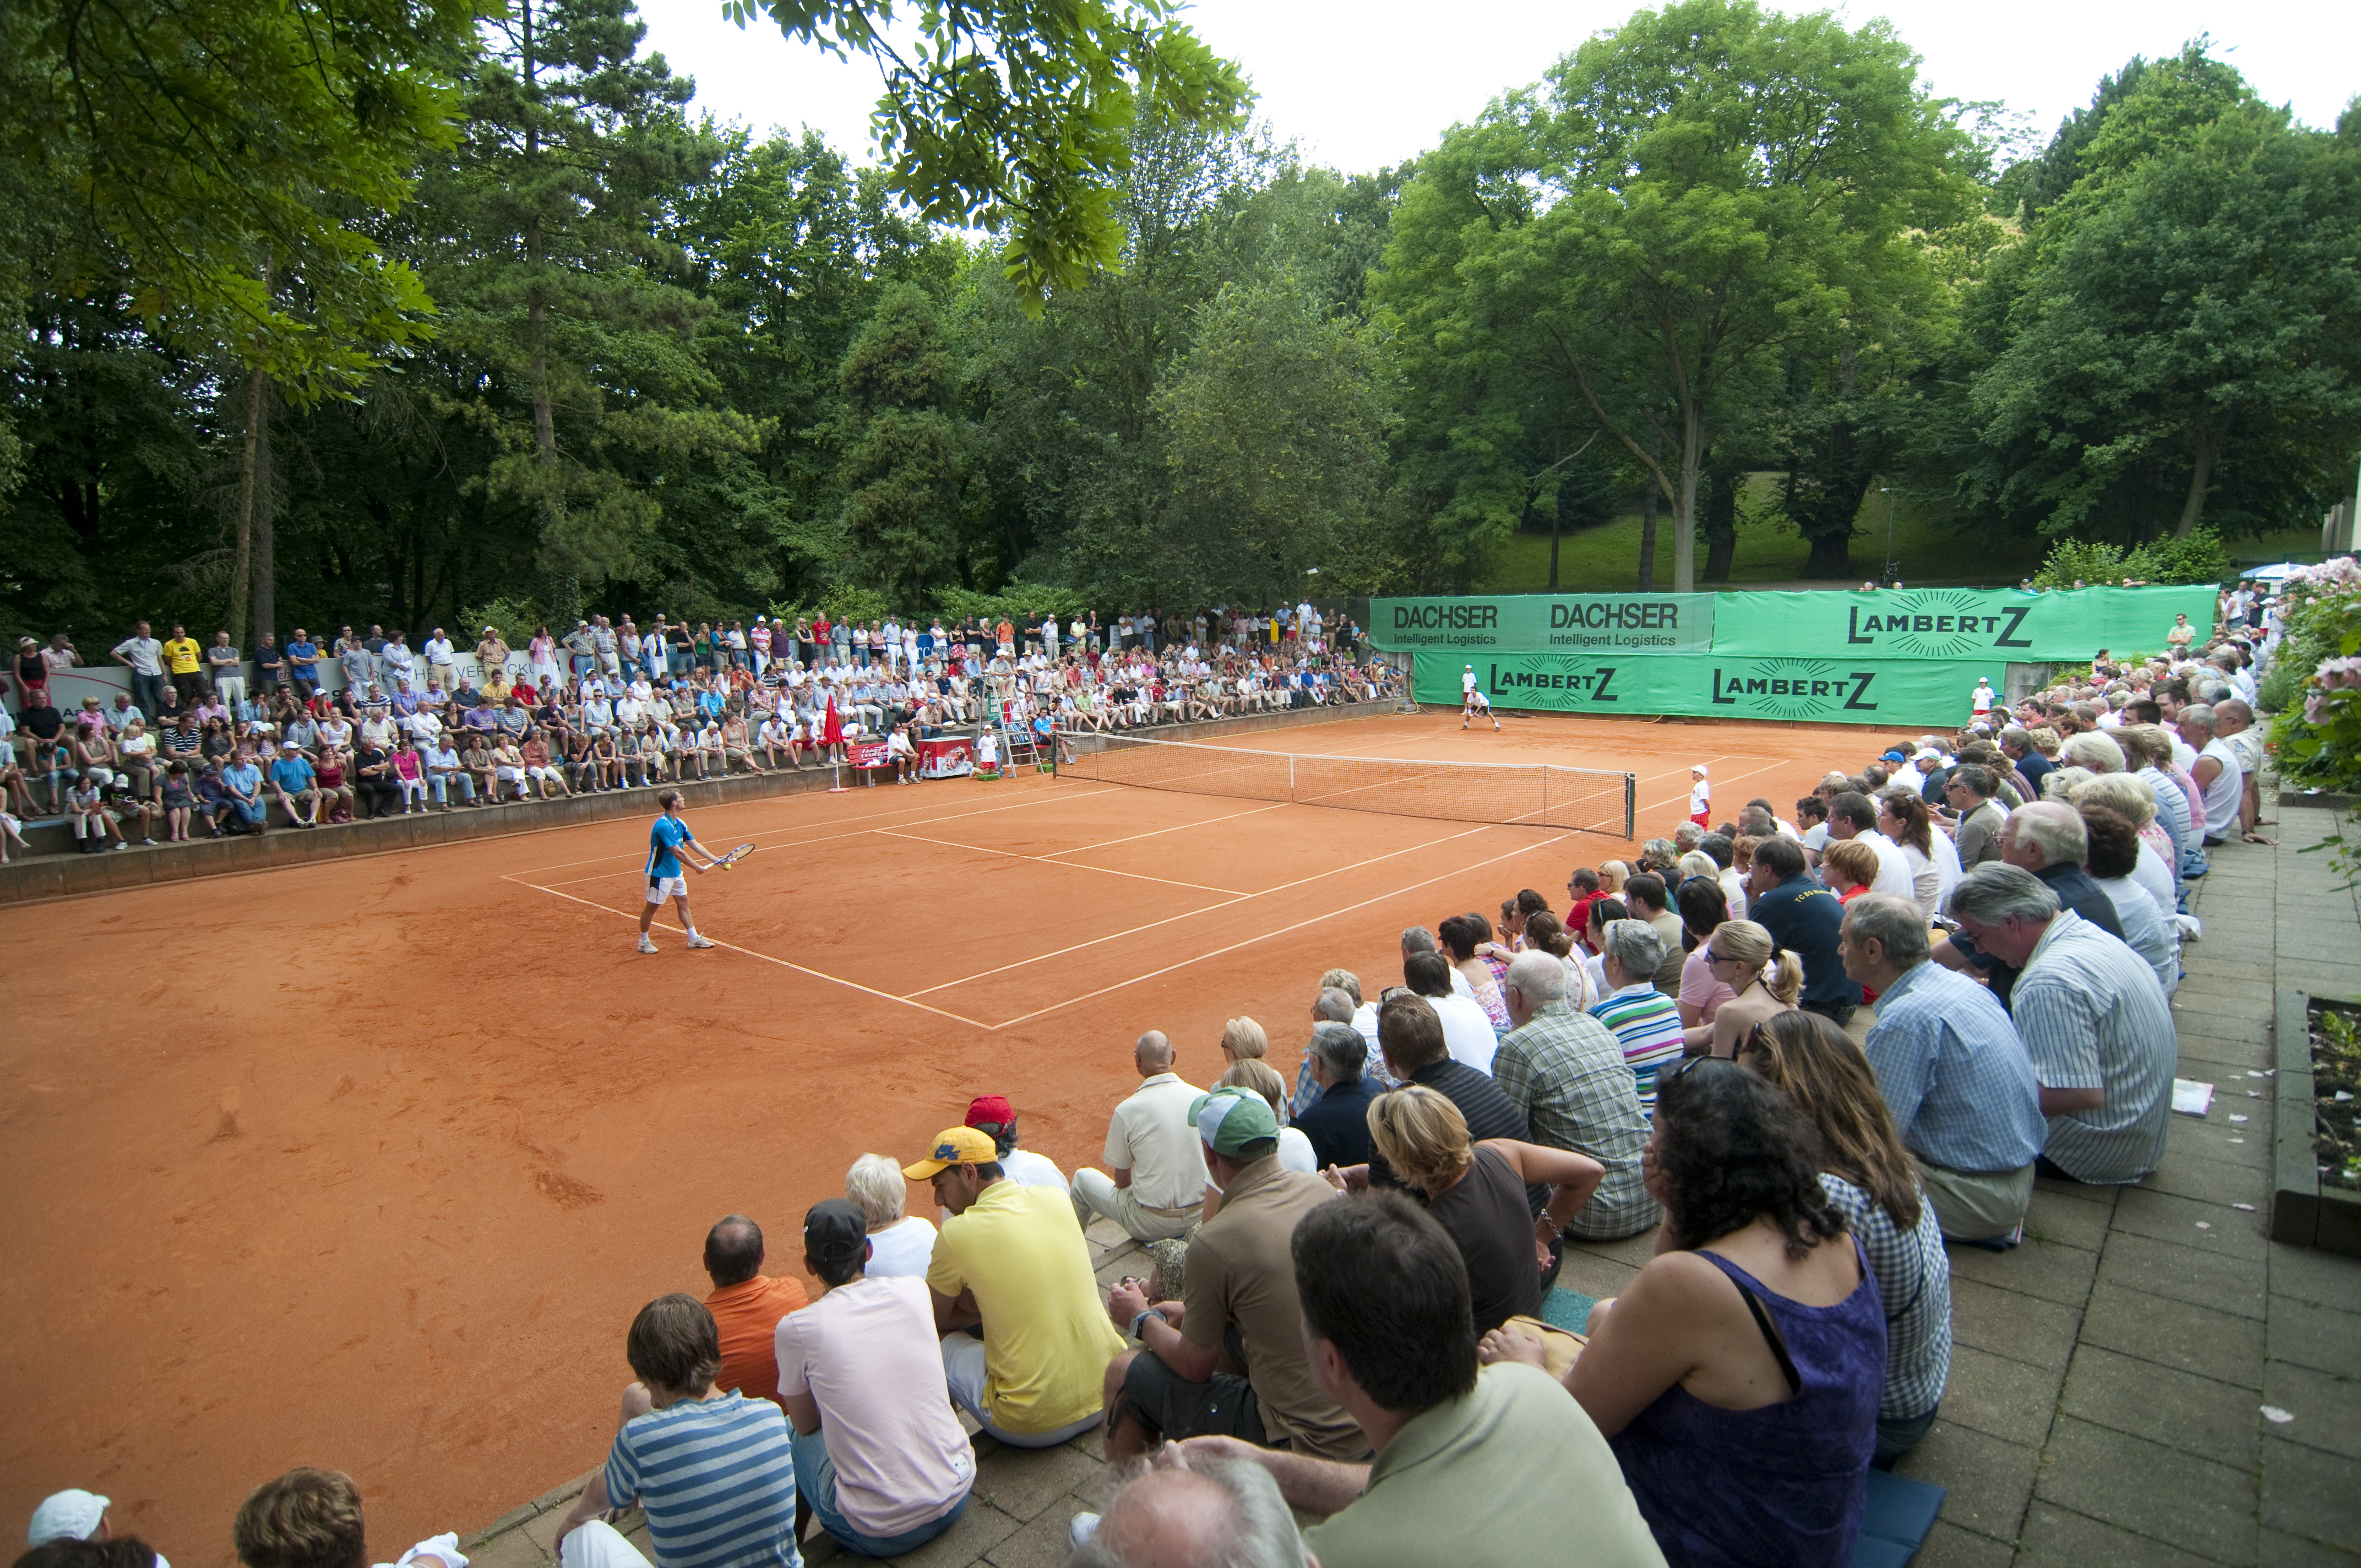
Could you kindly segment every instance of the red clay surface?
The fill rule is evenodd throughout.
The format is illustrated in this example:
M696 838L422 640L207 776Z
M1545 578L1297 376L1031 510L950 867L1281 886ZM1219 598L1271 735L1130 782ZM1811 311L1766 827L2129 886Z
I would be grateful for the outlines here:
M14 924L14 1015L0 1050L6 1368L18 1412L0 1445L0 1519L20 1520L51 1489L80 1485L112 1497L116 1531L139 1533L182 1568L226 1568L231 1516L251 1486L298 1463L349 1470L362 1486L380 1560L434 1530L470 1530L602 1459L622 1384L624 1328L651 1296L708 1288L697 1262L704 1229L734 1210L767 1227L773 1273L795 1270L799 1218L864 1150L911 1159L981 1091L1011 1096L1030 1146L1068 1168L1094 1162L1141 1030L1167 1030L1191 1081L1217 1077L1223 1020L1244 1012L1266 1024L1275 1065L1292 1077L1318 974L1341 963L1374 990L1399 978L1398 932L1534 887L1559 903L1569 869L1628 852L1620 839L1191 796L1029 776L762 801L691 814L703 843L761 847L730 872L691 879L699 924L723 948L688 954L666 914L656 959L632 950L646 824L628 821L104 895L23 912ZM1668 832L1686 815L1690 762L1711 763L1719 820L1758 793L1785 807L1828 768L1872 755L1871 731L1510 718L1500 735L1433 713L1267 733L1237 742L1290 751L1611 768L1639 774L1640 837Z

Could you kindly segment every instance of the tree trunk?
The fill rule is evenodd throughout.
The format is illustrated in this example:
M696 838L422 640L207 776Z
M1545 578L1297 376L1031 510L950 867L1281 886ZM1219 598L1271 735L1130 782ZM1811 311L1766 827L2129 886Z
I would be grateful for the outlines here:
M1696 506L1705 441L1702 408L1692 399L1683 408L1684 425L1681 462L1674 521L1675 532L1674 592L1686 594L1696 590Z
M1708 541L1708 555L1703 576L1707 583L1727 583L1734 560L1736 502L1738 487L1744 481L1744 469L1733 468L1718 469L1709 478L1701 526Z
M1810 552L1806 568L1806 576L1816 579L1845 579L1852 575L1849 560L1849 534L1841 532L1813 536L1810 541Z
M2225 418L2221 428L2199 427L2190 487L2175 533L2175 538L2184 538L2192 533L2202 519L2210 481L2211 466L2227 424Z
M1554 595L1559 588L1560 544L1562 520L1558 513L1553 511L1551 530L1547 591Z
M260 392L266 413L258 436L254 482L251 579L253 587L253 626L258 637L261 632L276 632L275 580L275 475L272 451L270 413L276 410L275 387L266 380Z
M1657 521L1660 488L1652 475L1642 498L1642 518L1638 588L1642 594L1653 588L1657 535ZM1654 427L1651 458L1660 466L1664 439L1661 423Z
M252 565L252 537L260 440L265 420L266 374L258 368L249 375L245 433L242 444L226 624L233 642L242 650L250 645L246 632Z

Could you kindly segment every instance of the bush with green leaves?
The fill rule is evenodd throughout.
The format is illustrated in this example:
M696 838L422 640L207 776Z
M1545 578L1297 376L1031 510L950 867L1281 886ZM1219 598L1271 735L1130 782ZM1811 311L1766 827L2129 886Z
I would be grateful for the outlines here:
M1015 579L995 592L989 593L950 587L936 590L933 596L938 608L945 616L961 619L977 616L994 622L1005 617L1014 621L1037 623L1046 615L1068 617L1081 612L1086 606L1081 596L1071 590Z
M2118 583L2126 577L2148 584L2194 584L2218 582L2229 573L2229 554L2217 534L2209 529L2199 529L2185 537L2165 537L2128 549L2103 542L2069 539L2054 546L2033 579L2037 587L2070 588L2079 581L2093 587Z
M538 602L523 596L504 596L460 611L459 619L466 631L463 641L470 644L480 636L485 626L491 626L512 650L523 651L538 629L549 618Z

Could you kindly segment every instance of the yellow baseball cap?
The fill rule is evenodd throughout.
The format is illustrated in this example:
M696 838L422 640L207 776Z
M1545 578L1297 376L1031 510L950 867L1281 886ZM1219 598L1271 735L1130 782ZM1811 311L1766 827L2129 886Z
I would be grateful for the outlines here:
M972 1127L957 1126L943 1131L934 1142L929 1157L904 1168L905 1177L912 1180L928 1180L950 1165L988 1163L998 1160L997 1146L991 1137Z

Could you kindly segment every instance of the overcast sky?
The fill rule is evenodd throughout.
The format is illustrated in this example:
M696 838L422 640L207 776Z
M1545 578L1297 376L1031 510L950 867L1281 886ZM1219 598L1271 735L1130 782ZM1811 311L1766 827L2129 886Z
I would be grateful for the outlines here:
M1188 18L1216 51L1240 63L1259 92L1258 112L1280 140L1298 140L1309 159L1356 173L1399 162L1433 145L1449 126L1473 118L1500 91L1528 83L1591 33L1628 17L1632 0L1198 0ZM2151 0L1890 0L1839 6L1850 23L1884 15L1924 60L1924 77L1940 95L1998 100L2027 113L2044 137L2132 54L2165 55L2203 31L2268 101L2290 105L2301 121L2330 126L2361 83L2361 5L2352 0L2245 0L2233 5ZM866 117L879 90L873 65L840 63L786 40L768 23L740 29L720 18L720 0L640 0L652 47L697 83L697 106L761 130L811 125L860 159L871 156Z

